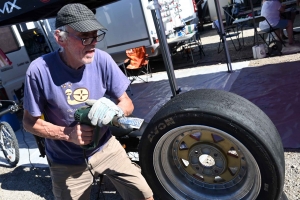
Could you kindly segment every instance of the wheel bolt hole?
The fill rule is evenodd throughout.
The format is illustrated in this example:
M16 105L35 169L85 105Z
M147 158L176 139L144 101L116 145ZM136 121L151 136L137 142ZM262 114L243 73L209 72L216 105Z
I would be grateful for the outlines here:
M200 152L196 151L195 150L195 154L198 154Z
M219 155L216 153L215 152L214 157L217 157Z
M218 170L214 170L215 174L216 173L220 172Z

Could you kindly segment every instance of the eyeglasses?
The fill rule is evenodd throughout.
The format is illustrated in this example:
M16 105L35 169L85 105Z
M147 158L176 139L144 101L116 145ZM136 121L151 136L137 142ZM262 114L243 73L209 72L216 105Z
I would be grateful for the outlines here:
M98 30L102 32L101 34L96 36L97 37L85 38L81 38L66 31L63 31L69 34L71 36L77 39L82 41L82 45L86 46L91 44L96 40L98 42L102 41L104 39L106 32L100 30Z

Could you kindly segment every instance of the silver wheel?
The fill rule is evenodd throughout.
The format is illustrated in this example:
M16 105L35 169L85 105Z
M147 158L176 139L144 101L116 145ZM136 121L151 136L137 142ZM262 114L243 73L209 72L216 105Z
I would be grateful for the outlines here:
M1 122L0 125L0 145L4 154L4 155L11 166L16 166L19 161L19 149L18 142L17 140L14 132L10 125L6 122Z
M254 199L258 196L261 186L261 177L259 168L257 163L247 148L240 142L232 136L218 129L206 126L198 125L185 125L171 130L166 133L160 138L155 147L153 155L153 160L154 170L161 184L170 194L174 199L212 199L219 198L231 200L236 199Z

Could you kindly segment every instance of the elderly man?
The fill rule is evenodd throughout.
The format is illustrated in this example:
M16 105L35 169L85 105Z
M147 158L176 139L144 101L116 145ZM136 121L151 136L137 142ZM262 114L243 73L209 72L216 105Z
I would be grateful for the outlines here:
M26 130L38 136L45 137L46 153L49 163L55 199L67 200L72 199L90 199L90 194L93 177L103 173L110 179L124 199L153 199L153 194L141 173L140 168L131 162L121 145L110 132L106 125L111 122L114 116L126 116L132 113L134 107L131 100L125 92L130 82L108 54L96 48L96 44L105 37L105 29L96 19L92 11L82 4L69 4L61 8L57 15L56 22L55 38L61 49L43 56L35 60L30 64L26 76L24 103L24 114L23 123ZM74 111L85 104L93 106L88 115L93 125L100 127L100 131L95 133L93 127L76 123L74 119ZM83 150L80 146L93 142L97 144L95 148L88 150ZM117 105L103 96L106 94L116 99ZM99 134L98 141L93 140L93 134ZM43 114L46 120L40 119Z

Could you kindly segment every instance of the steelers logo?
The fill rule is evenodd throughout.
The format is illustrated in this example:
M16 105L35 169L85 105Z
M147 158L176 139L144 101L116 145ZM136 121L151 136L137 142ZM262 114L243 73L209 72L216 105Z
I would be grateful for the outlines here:
M82 102L86 101L89 97L89 91L85 88L80 88L76 89L73 93L73 98L77 101Z

